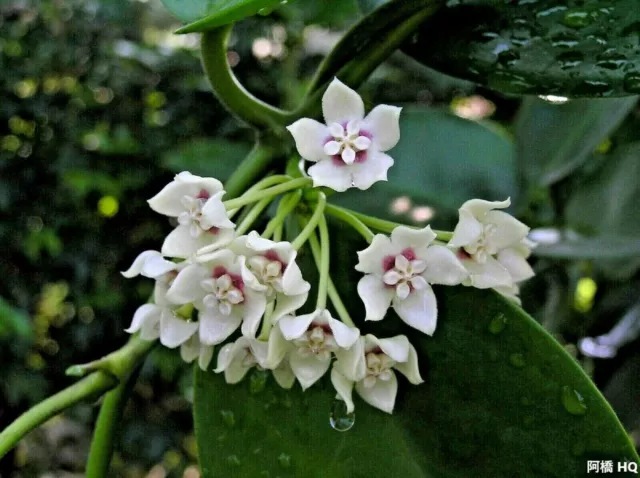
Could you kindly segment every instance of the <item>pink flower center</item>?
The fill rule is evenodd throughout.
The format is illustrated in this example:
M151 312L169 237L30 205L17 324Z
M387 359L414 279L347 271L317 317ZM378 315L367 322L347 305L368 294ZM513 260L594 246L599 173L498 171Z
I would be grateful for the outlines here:
M390 270L395 267L395 261L396 255L388 255L383 258L383 270L386 272ZM404 256L407 260L411 261L416 259L416 254L412 248L405 248L400 254Z
M217 279L224 275L228 275L231 278L233 287L238 288L242 293L244 290L244 283L240 275L229 272L224 266L218 266L213 269L212 278Z

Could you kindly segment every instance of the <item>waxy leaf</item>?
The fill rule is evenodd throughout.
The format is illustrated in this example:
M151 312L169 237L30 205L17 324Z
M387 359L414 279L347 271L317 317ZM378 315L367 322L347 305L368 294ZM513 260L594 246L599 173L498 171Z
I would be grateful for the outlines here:
M418 351L424 384L410 387L402 378L393 416L372 408L357 397L354 423L334 402L335 393L328 383L316 384L304 393L297 384L290 392L279 388L267 372L257 372L237 385L227 385L221 375L197 370L195 384L195 425L203 477L263 477L347 478L381 476L413 478L436 477L576 477L585 475L587 459L638 460L631 442L613 412L575 360L527 314L493 292L458 287L438 288L439 326L433 338L402 327L394 316L374 325L359 323L367 331L377 329L379 336L406 333ZM344 286L352 290L356 283Z
M442 212L446 211L457 216L457 210L468 198L479 197L491 200L503 200L510 196L514 200L517 193L515 170L515 148L511 139L494 125L480 123L460 118L446 111L433 108L408 107L403 109L400 119L401 138L397 146L388 153L396 161L388 174L388 182L378 182L366 191L352 189L331 199L339 204L369 214L391 216L393 201L400 197L408 197L414 207L428 206Z
M429 66L447 74L477 82L499 91L518 94L559 95L577 97L621 96L640 93L640 9L636 0L532 0L510 1L482 0L452 0L424 24L404 49L411 56ZM364 12L384 3L385 0L359 0Z
M161 0L165 7L181 20L192 23L179 29L177 33L203 32L224 25L238 21L246 17L261 13L267 14L278 5L287 1L277 0Z
M535 255L542 257L547 257L561 259L621 259L631 257L640 257L640 237L623 237L612 235L604 235L606 236L591 237L566 240L562 240L554 244L542 245L538 245L533 251Z
M518 163L523 176L529 183L543 186L547 186L564 178L587 161L598 145L615 130L637 102L637 96L632 97L609 99L573 100L563 104L551 104L537 98L526 98L519 112L515 126L518 151Z

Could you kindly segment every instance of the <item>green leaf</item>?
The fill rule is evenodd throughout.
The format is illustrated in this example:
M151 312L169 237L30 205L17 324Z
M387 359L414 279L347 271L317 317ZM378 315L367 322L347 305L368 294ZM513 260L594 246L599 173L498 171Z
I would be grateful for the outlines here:
M389 171L388 182L378 182L366 191L352 190L332 198L336 203L368 214L392 216L391 209L394 200L407 195L414 206L432 206L437 214L449 212L455 213L463 202L474 197L494 200L517 196L515 172L515 149L511 140L494 125L475 122L463 119L442 110L431 108L408 107L403 109L400 120L401 138L397 146L388 153L396 162Z
M227 385L222 376L197 370L195 384L195 425L203 477L369 477L373 476L432 477L506 476L530 477L553 476L567 478L585 475L587 459L637 460L633 445L608 404L572 357L529 316L494 293L461 287L437 289L440 313L438 330L432 338L413 331L408 333L419 354L424 384L407 387L403 379L393 416L380 412L357 398L354 428L342 433L331 428L329 418L335 393L329 384L318 384L303 393L297 384L291 392L278 389L271 377L263 388L261 372L237 385Z
M515 129L518 148L518 162L523 175L531 183L547 186L564 178L586 162L597 146L615 130L637 102L637 96L617 99L574 100L563 104L551 104L536 98L525 98L515 124Z
M459 0L447 2L449 8L444 8L423 25L404 50L419 61L442 72L479 83L505 93L557 95L580 97L622 96L640 93L640 10L636 0L595 0L588 2L581 0L545 0L510 2L499 0ZM359 0L364 12L386 1L382 0Z
M280 4L287 1L275 0L161 0L166 8L184 22L193 22L179 29L177 33L203 32L224 25L235 22L258 13L267 14Z
M611 235L606 235L590 238L582 238L560 241L554 244L544 245L537 246L534 250L534 254L541 257L547 257L561 259L621 259L629 257L640 257L640 237L623 237Z
M22 311L12 306L4 299L0 297L0 316L3 320L0 320L0 339L13 339L17 338L23 340L30 340L32 336L32 331L28 315Z
M161 159L161 164L166 168L177 173L183 171L189 171L194 174L204 176L212 176L224 182L231 175L241 161L251 151L251 146L245 143L236 143L217 138L213 139L202 138L193 140L165 153Z

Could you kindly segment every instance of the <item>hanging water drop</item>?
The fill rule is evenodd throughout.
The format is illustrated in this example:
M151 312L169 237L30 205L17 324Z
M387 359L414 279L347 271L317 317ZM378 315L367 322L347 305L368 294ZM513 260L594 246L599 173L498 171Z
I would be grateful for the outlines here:
M584 402L584 399L580 393L576 390L568 386L563 386L561 394L561 400L564 407L566 411L573 415L584 415L587 410L587 406Z
M575 10L566 12L562 20L565 25L574 28L582 28L587 26L591 24L597 17L597 12L593 11L591 12L580 10Z
M249 389L251 394L255 394L259 393L264 390L267 382L268 374L267 370L256 370L250 375L249 385Z
M489 332L493 334L498 334L504 330L507 324L508 320L506 316L502 313L497 313L490 322L488 328Z
M333 429L342 432L350 430L353 426L355 422L355 412L348 413L346 404L343 400L335 399L332 404L330 412L330 424Z
M640 93L640 73L636 72L631 72L626 74L623 81L624 89L629 92L634 93Z
M235 467L240 466L241 463L240 460L237 455L229 455L226 460L229 465Z

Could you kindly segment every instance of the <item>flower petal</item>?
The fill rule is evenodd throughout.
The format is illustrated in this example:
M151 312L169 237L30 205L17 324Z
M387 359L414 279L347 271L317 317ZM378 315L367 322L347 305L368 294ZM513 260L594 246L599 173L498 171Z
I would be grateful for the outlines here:
M315 355L303 356L295 349L290 356L290 364L293 372L304 390L308 388L321 378L327 371L331 363L331 358L321 359L316 357Z
M384 353L397 362L405 362L409 360L410 349L411 345L406 336L400 335L389 338L379 339L370 333L365 336L365 351L369 351L376 348L380 348Z
M201 345L200 343L198 334L193 334L190 338L181 345L180 349L180 353L181 357L185 362L190 363L197 358L200 354Z
M500 287L504 286L509 287L513 284L513 280L507 269L498 262L497 260L490 256L483 265L473 260L463 260L462 262L465 267L470 273L470 281L472 286L481 289Z
M313 186L316 187L325 186L340 192L342 192L350 188L352 185L353 180L350 168L346 166L338 166L334 164L333 159L325 159L309 167L308 172L309 176L313 179Z
M233 314L226 316L220 314L209 312L199 313L200 325L200 341L206 345L216 345L227 339L240 325L242 321L241 317Z
M215 373L219 373L227 369L237 354L239 354L242 350L243 344L239 343L239 340L234 343L225 344L220 350L217 358L217 362L216 367L214 370Z
M535 273L523 255L513 248L508 248L497 253L497 260L510 274L514 282L519 282L533 277Z
M373 143L382 151L386 151L394 147L398 142L400 138L399 117L402 108L388 105L378 105L367 115L360 129L367 130L373 135Z
M231 229L235 228L235 224L229 219L226 209L222 201L222 198L226 191L220 191L208 199L202 208L202 216L200 220L201 227L206 230L214 227Z
M399 226L394 228L391 234L391 240L394 246L401 250L408 248L413 248L418 257L421 258L422 254L437 236L432 230L429 225L422 229L415 229L404 226Z
M326 124L347 122L351 120L362 120L364 117L364 104L362 99L359 94L336 78L334 78L322 97L322 108L325 121Z
M528 234L530 228L512 216L502 211L490 211L483 217L483 222L496 225L496 229L491 238L491 246L496 252L504 248L520 243Z
M451 250L444 246L436 245L432 245L427 250L422 258L427 263L427 267L422 275L429 283L433 284L454 285L461 284L470 274Z
M207 371L213 356L214 348L213 346L201 344L200 349L200 353L198 361L198 365L202 371Z
M282 333L286 340L293 340L301 337L308 329L313 320L318 316L321 311L317 310L312 313L298 316L294 316L288 315L280 318L278 325Z
M337 393L337 396L345 402L347 409L347 413L352 413L355 409L352 397L352 393L354 382L348 379L337 370L335 366L331 369L331 381Z
M169 309L165 309L162 314L161 318L160 333L160 342L165 346L169 348L174 348L180 345L190 338L198 329L199 325L198 322L187 321L173 316L173 312Z
M385 271L383 266L385 256L394 255L400 252L391 242L388 236L381 234L376 234L368 247L362 251L357 252L359 261L355 268L357 271L369 274L383 275Z
M292 349L292 344L285 339L278 327L272 327L269 337L266 358L261 366L268 369L275 369L279 367L287 353Z
M451 247L462 247L476 243L483 234L483 226L471 212L460 208L459 213L459 220L454 230L453 235L448 244Z
M203 232L197 237L192 237L189 226L179 225L166 237L161 250L163 255L170 257L187 258L196 253L199 249L217 243L220 247L227 244L233 240L233 230L221 228L215 233Z
M354 327L350 327L339 321L329 316L328 320L329 326L331 329L335 340L339 347L344 348L349 348L356 342L360 335L360 330Z
M394 160L389 156L383 153L370 148L367 152L367 160L361 163L355 163L351 165L352 178L354 186L362 190L366 190L378 181L387 181L387 174L390 167L394 165Z
M315 120L307 118L302 118L287 127L294 139L298 152L303 159L314 162L317 162L327 158L327 154L325 153L324 146L327 141L331 136L327 126Z
M398 315L404 322L428 335L433 335L436 328L437 318L437 307L436 298L430 286L427 286L424 290L414 290L406 299L402 300L397 299L392 302L395 310Z
M296 311L306 303L308 297L308 293L289 296L282 294L276 294L276 305L271 315L271 319L274 323L278 322L280 318L286 315L294 313Z
M337 360L334 364L334 368L336 368L340 374L352 381L357 381L363 379L366 374L365 345L365 339L361 336L350 349L340 349L335 352Z
M283 273L282 280L283 292L287 295L297 295L307 293L310 289L310 283L304 280L300 269L295 260L297 255L297 251L293 251L288 258L288 263Z
M459 209L467 211L477 218L480 219L489 211L495 209L502 209L507 208L511 205L510 198L508 198L504 201L489 201L478 199L474 199L466 201Z
M364 386L362 381L356 383L355 387L357 392L363 399L367 403L387 413L391 414L393 410L398 387L396 375L392 373L390 379L385 381L378 379L373 387L368 388Z
M147 322L159 322L162 308L154 304L144 304L135 311L131 324L125 331L131 334L138 332Z
M148 250L141 253L136 257L133 263L130 268L120 273L126 278L131 278L141 274L144 267L145 263L151 259L158 257L163 258L160 252L152 250Z
M210 271L203 266L194 264L186 267L177 275L167 293L166 298L173 303L178 304L184 304L196 302L201 300L205 294L200 286L200 282L210 276Z
M241 329L243 336L247 337L254 338L261 320L266 308L266 297L265 295L247 288L245 288L244 293L245 299L243 303L243 320Z
M417 385L424 382L420 374L418 364L418 358L417 353L415 349L411 343L409 343L409 352L408 359L403 362L397 362L394 366L394 368L402 373L412 384Z
M158 213L173 217L177 217L185 209L181 201L184 196L196 197L204 189L209 195L213 195L222 190L222 184L214 178L203 178L192 174L188 172L182 172L175 176L174 180L166 186L155 196L148 201L151 208Z
M365 320L378 321L384 318L391 304L392 299L394 295L394 289L386 287L380 278L372 274L368 274L361 278L357 286L358 294L365 305L366 315Z
M506 298L512 301L518 305L521 305L521 301L518 296L519 292L519 288L515 283L510 287L496 287L492 289L497 292Z
M296 377L295 376L288 361L283 361L280 366L272 370L273 376L276 381L282 388L287 389L291 389L295 382Z

